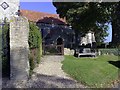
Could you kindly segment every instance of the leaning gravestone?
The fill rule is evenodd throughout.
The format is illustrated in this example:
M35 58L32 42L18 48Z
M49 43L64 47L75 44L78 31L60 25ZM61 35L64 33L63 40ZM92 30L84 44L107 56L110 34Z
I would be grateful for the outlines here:
M25 80L28 78L29 72L28 74L29 70L29 59L28 61L29 47L28 41L29 33L29 25L28 21L25 17L19 16L17 17L12 17L10 21L10 33L9 31L10 35L10 69L11 67L10 78L13 80Z

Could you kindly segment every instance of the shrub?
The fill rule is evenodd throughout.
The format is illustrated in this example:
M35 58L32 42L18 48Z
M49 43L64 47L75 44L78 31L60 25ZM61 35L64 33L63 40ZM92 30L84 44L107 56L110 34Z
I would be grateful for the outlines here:
M9 77L10 73L10 59L9 61L10 56L10 52L9 39L9 23L5 22L5 23L2 28L2 76L5 77L3 76L7 77L5 76Z
M29 58L30 62L29 60L30 66L30 72L32 72L32 71L35 67L36 65L40 63L40 59L42 54L42 41L41 34L39 28L40 27L37 27L35 23L31 22L29 22L29 27L30 29L29 34L29 38L28 42L29 42L30 53Z

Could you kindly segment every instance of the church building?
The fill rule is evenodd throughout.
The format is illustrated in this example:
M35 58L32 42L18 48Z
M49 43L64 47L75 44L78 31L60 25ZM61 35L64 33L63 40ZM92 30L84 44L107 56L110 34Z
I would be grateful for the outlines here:
M73 44L75 43L74 40L75 42L74 38L75 40L74 34L74 30L66 23L65 19L60 18L58 14L51 14L40 12L33 11L27 10L20 10L22 16L25 16L28 20L36 23L37 25L38 27L39 25L42 34L42 38L45 45L56 44L64 44L64 47L72 48Z

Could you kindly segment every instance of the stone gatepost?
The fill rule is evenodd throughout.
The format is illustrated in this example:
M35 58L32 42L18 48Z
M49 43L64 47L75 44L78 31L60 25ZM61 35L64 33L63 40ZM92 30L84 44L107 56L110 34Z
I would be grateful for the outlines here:
M9 32L10 36L10 76L11 80L24 80L28 79L29 71L29 57L28 59L29 51L29 46L28 42L29 32L29 23L27 19L24 17L21 16L17 17L11 17L10 24L10 34Z

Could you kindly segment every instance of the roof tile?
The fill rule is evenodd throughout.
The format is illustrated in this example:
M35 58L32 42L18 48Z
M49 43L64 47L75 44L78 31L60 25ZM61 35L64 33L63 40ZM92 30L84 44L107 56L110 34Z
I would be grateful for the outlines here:
M28 17L28 20L35 22L49 23L60 24L67 24L65 19L60 18L58 14L52 14L40 12L28 10L20 10L22 15L26 17L27 19Z

